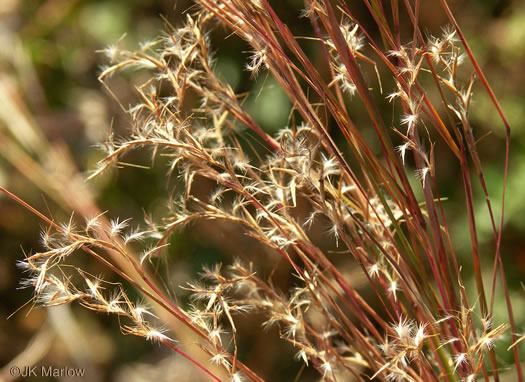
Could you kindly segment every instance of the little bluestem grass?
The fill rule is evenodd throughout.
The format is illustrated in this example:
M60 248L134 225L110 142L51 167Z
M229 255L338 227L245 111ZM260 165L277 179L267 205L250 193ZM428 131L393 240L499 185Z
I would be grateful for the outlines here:
M159 157L168 162L165 216L160 222L147 218L147 229L129 229L129 220L107 220L104 214L88 218L81 229L71 222L59 226L9 193L50 225L41 237L46 250L26 257L19 265L31 275L23 284L34 287L37 301L47 307L76 301L88 309L119 315L123 331L162 344L183 355L214 380L262 381L261 371L248 367L239 351L237 320L241 315L264 314L266 328L276 327L281 339L294 347L297 361L317 370L321 380L452 381L498 380L501 369L515 368L516 380L523 381L517 345L510 347L515 364L501 363L493 349L503 334L509 335L515 345L519 340L501 257L503 206L496 213L489 197L469 115L475 77L481 83L501 117L506 132L505 177L507 172L510 129L501 108L445 0L440 3L450 23L439 36L428 36L419 24L420 1L393 1L387 6L375 0L362 0L375 24L367 27L353 15L351 3L307 0L300 16L313 27L311 36L295 36L266 0L198 0L180 27L167 26L166 34L134 51L124 50L117 44L105 49L109 62L98 77L113 95L108 79L122 71L140 71L145 81L137 86L137 105L122 108L130 115L131 127L122 137L111 133L102 147L106 154L89 178L97 177L109 168L126 165L125 158L130 151L150 149L154 160ZM191 294L190 305L182 305L159 287L148 266L165 255L171 233L196 220L207 220L230 222L285 261L296 281L293 289L284 292L262 277L248 256L225 266L204 267L197 279L181 287ZM290 125L270 136L243 107L244 98L217 74L209 35L219 25L246 42L249 52L245 68L254 77L272 76L292 103ZM477 287L475 300L468 299L463 278L465 265L457 256L438 179L440 153L448 149L462 181L470 234L472 269ZM494 239L492 272L484 284L473 203L474 182L484 191ZM141 293L150 303L131 301L124 287L108 284L84 270L67 267L68 259L80 250L89 253ZM168 320L173 318L189 329L196 346L186 353L178 342L177 332L169 330ZM508 311L506 322L493 322L498 275ZM215 185L206 195L195 190L198 179L206 179ZM310 57L303 49L304 40L318 44L319 57ZM409 16L411 41L402 41L407 28L400 24L401 10ZM354 107L364 109L368 123L354 122ZM360 272L367 287L357 285L348 275L350 270ZM245 141L254 141L253 133L265 150L249 149ZM393 103L393 123L386 119L382 110ZM319 244L319 236L338 250L334 252ZM130 249L132 244L143 248L140 255ZM184 188L174 187L173 178L179 178Z

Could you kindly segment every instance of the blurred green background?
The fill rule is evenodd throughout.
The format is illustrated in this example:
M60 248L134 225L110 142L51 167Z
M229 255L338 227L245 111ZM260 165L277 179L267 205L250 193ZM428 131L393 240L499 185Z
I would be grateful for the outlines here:
M1 0L0 5L0 175L0 184L58 221L68 219L75 201L63 202L67 197L39 182L30 161L41 162L46 170L74 174L74 169L53 169L53 157L38 148L38 142L49 141L50 147L67 147L77 168L83 173L94 167L101 154L94 146L104 139L110 125L117 131L127 128L129 120L97 80L101 65L106 63L105 56L96 52L117 41L126 33L122 46L133 48L160 35L164 29L161 13L175 26L180 23L190 1L132 0L99 1L91 0ZM30 303L12 315L32 298L31 290L17 288L23 276L15 264L27 252L39 250L40 222L24 209L0 194L0 368L8 364L21 353L35 364L81 366L89 370L87 380L167 380L196 381L195 370L182 359L171 356L166 350L134 337L121 335L115 318L72 307L33 310ZM525 196L525 2L517 0L450 1L457 19L462 27L513 128L506 206L506 219L502 251L520 330L525 330L525 294L521 284L525 270ZM226 38L228 32L219 27L211 37L218 57L217 70L238 92L249 91L260 96L250 96L244 106L265 129L272 132L287 125L290 103L274 81L263 74L254 82L243 68L248 58L247 47L237 38ZM158 166L153 170L125 168L81 187L88 187L101 210L108 210L110 217L132 218L141 223L144 210L162 216L159 199L165 196L165 168ZM177 253L177 268L169 276L175 285L193 278L203 263L229 262L251 246L249 241L228 247L218 245L229 233L224 230L214 237L212 225L200 224L175 235L170 253ZM471 113L484 164L485 176L496 207L500 204L503 175L504 130L489 100L478 86ZM463 258L468 259L469 239L459 174L450 159L444 154L438 168L442 196L448 196L447 209L459 212L449 214L454 239ZM277 346L262 332L241 345L247 359L265 369L268 380L278 374L291 381L301 366L297 363L282 364L278 353L262 358L257 349ZM289 0L275 5L292 30L300 34L311 33L307 20L298 18L300 1ZM421 23L429 33L437 33L447 20L436 1L422 4ZM482 244L491 244L490 227L481 192L477 191L478 228ZM123 105L133 104L134 94L124 79L113 80ZM93 274L104 274L101 266L86 259L80 259ZM506 314L504 302L497 300L495 322ZM356 12L367 19L365 10L357 4ZM147 160L137 153L136 161L147 164ZM391 106L384 102L386 115L391 114ZM485 255L492 256L491 246L487 245ZM356 119L367 119L356 110ZM285 353L293 356L292 348L286 347ZM487 276L492 263L486 260ZM257 333L257 325L246 326ZM316 375L305 373L305 380Z

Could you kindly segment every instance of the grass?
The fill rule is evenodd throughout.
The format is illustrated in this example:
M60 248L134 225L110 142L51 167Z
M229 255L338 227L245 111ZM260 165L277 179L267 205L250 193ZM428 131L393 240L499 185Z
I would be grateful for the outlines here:
M124 135L111 131L102 147L106 154L89 178L96 178L112 167L139 166L125 161L133 151L150 149L153 166L168 165L163 218L158 222L146 214L146 228L130 228L129 220L111 219L92 205L79 213L84 216L59 225L2 187L4 193L42 219L49 227L42 233L43 251L27 256L19 266L30 274L23 284L35 289L35 301L46 307L77 302L88 309L119 316L122 332L158 342L187 358L211 380L264 380L266 372L246 363L239 343L250 336L238 327L246 316L265 316L263 326L292 346L303 369L315 369L322 380L460 381L497 380L512 367L517 381L523 381L518 343L519 337L501 252L505 205L493 206L483 174L483 163L477 149L478 134L471 124L469 114L475 80L480 83L500 117L507 141L503 155L503 202L509 165L510 125L446 0L440 2L450 24L439 36L427 36L419 22L420 3L363 1L375 24L366 27L344 2L306 1L301 16L312 25L310 37L295 36L267 1L200 1L187 14L183 26L175 27L166 21L166 34L134 51L124 50L118 42L105 50L109 63L101 72L99 79L118 102L120 96L111 89L111 77L131 70L139 103L122 109L130 115L131 127ZM155 269L170 266L167 249L173 232L201 219L231 226L268 250L268 260L275 269L284 266L295 280L287 291L276 286L271 274L265 278L257 261L247 255L226 265L205 266L198 279L182 285L182 291L167 290ZM209 33L218 24L245 41L251 52L245 69L253 75L271 76L293 104L287 127L270 136L244 108L245 98L217 75ZM469 218L470 260L457 256L454 233L449 228L445 195L439 188L440 157L451 156L463 189L464 214ZM492 256L488 278L477 235L474 196L477 188L484 194L493 238ZM123 284L115 285L69 263L70 257L83 250L121 278ZM507 321L493 322L495 299L505 299ZM509 357L502 358L494 348L504 334L510 337ZM468 296L464 275L467 269L475 276L475 299ZM139 291L146 301L131 301L128 287ZM312 58L302 46L314 42L318 54ZM349 276L350 270L361 276L360 284ZM393 112L386 117L383 105L391 105ZM360 108L359 123L353 117L355 107ZM406 13L410 28L401 21Z

